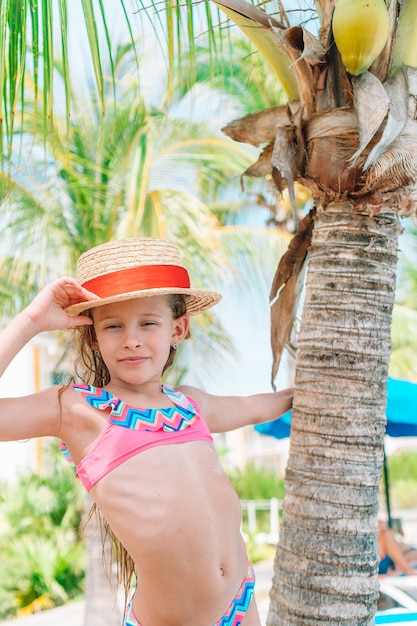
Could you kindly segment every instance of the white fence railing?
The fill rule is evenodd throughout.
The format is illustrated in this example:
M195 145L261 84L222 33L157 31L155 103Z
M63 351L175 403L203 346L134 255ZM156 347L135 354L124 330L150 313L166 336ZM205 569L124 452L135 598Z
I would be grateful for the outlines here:
M244 525L244 535L247 540L246 534L254 538L257 543L277 544L279 537L280 513L281 515L283 501L276 498L272 498L269 500L241 500L242 508L242 512L247 514L247 524ZM257 515L258 511L269 511L269 530L260 530Z

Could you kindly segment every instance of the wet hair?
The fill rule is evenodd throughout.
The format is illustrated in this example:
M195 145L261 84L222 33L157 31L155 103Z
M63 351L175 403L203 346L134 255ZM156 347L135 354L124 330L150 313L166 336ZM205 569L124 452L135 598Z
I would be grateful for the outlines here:
M110 382L110 373L100 354L94 348L96 338L93 324L79 327L75 329L76 336L75 373L82 383L102 388ZM101 514L97 505L93 503L82 525L82 533L92 517L96 517L100 529L103 546L103 562L104 560L104 548L106 540L110 540L112 548L112 553L117 565L117 582L123 585L127 599L135 572L134 562L130 555L114 534L106 521ZM165 296L168 300L174 320L187 314L186 297L180 294L170 294ZM174 364L176 352L171 346L169 355L163 369L163 373ZM90 310L82 315L88 315L93 318ZM191 335L188 331L186 339Z

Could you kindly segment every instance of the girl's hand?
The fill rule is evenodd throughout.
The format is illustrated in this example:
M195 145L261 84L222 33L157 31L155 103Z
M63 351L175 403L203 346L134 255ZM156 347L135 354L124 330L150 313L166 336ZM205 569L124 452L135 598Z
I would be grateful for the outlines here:
M34 325L37 332L58 330L62 330L79 326L92 324L91 318L87 316L70 316L65 312L65 308L71 305L82 302L98 299L98 296L82 287L74 278L68 277L63 277L52 282L42 289L32 302L22 313L27 316Z

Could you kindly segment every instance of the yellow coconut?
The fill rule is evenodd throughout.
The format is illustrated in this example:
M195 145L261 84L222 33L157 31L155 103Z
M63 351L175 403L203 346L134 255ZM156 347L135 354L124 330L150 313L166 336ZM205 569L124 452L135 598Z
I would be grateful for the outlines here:
M341 55L342 61L349 73L356 76L366 71L376 59L386 44L389 33L389 15L384 0L338 0L333 13L332 25L335 42Z

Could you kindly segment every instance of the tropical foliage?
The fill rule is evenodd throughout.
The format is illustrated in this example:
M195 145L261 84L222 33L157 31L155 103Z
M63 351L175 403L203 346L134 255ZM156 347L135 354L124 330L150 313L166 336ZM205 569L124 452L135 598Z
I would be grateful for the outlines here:
M5 619L25 615L65 603L80 597L83 592L85 569L85 549L79 533L79 528L86 498L68 468L65 460L54 444L45 450L45 474L21 474L14 484L2 484L0 504L0 549L1 553L0 574L2 582L0 594L0 618Z
M218 224L210 210L210 202L218 198L218 187L240 172L250 158L249 151L237 149L232 143L212 134L207 126L175 118L168 110L149 108L138 92L138 85L129 77L118 82L117 99L111 107L115 93L106 91L108 113L103 117L100 104L71 91L71 118L66 136L66 119L55 116L49 133L37 135L36 112L28 105L25 109L24 128L27 134L22 139L26 144L25 160L12 164L2 205L2 228L9 233L7 248L3 247L3 272L21 294L23 284L35 287L54 276L72 271L77 257L86 249L111 238L137 234L172 237L180 242L190 237L196 241L196 254L190 255L191 268L204 265L207 251L217 245L215 231ZM32 146L27 145L29 136L39 140ZM122 68L124 58L121 52L118 57ZM219 151L223 156L220 162L216 155ZM26 160L29 153L31 157L29 167ZM204 204L198 195L204 194Z
M417 302L416 295L417 281L415 247L416 235L415 226L412 221L407 226L403 235L402 253L400 257L397 296L398 304L394 307L393 314L392 339L393 346L390 368L391 376L417 382L417 363L416 359L417 351L416 339L417 335Z
M390 374L396 378L417 382L417 362L416 358L417 350L416 336L417 328L417 309L411 306L407 306L403 304L397 304L393 310L392 343L392 352L390 364Z
M387 457L391 502L397 509L414 509L417 501L417 451L413 449L405 450L395 452Z
M283 499L284 495L284 487L283 478L277 475L274 471L268 470L262 467L258 468L253 464L249 464L243 469L236 469L229 473L229 477L236 491L241 499L248 500L263 500L273 498Z

